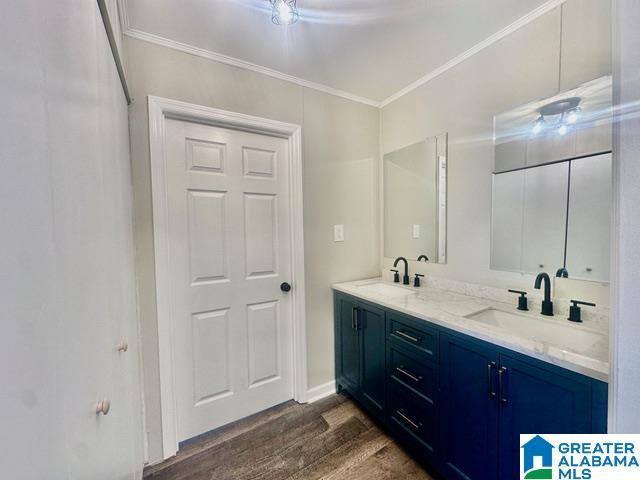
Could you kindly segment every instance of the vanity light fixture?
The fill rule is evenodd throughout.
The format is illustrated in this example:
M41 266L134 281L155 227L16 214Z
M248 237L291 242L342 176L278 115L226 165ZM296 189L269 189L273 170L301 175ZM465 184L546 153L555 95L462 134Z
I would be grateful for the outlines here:
M557 134L562 136L568 134L569 126L574 124L578 121L581 110L579 103L583 100L579 97L570 97L552 102L545 105L538 109L539 116L534 122L531 128L531 132L534 137L550 126L556 129ZM558 121L549 121L550 117L558 118Z
M277 25L291 25L297 22L299 18L299 13L296 4L298 0L269 0L272 7L272 22Z

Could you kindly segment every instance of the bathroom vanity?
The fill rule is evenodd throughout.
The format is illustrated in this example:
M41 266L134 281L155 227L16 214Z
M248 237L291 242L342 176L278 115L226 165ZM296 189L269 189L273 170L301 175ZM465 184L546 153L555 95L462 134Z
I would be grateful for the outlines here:
M561 314L545 320L533 309L527 313L518 312L514 305L487 298L427 288L410 288L378 279L334 285L336 387L350 395L421 460L447 479L474 480L514 479L519 475L519 434L524 433L605 433L607 420L608 340L604 332L587 324L570 324Z

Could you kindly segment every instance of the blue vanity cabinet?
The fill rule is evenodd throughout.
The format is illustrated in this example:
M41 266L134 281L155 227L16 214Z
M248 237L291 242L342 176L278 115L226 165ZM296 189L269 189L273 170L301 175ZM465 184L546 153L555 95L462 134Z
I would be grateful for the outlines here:
M582 433L604 433L606 429L606 384L590 378L507 349L457 333L442 331L440 338L442 388L444 426L441 430L441 451L442 469L451 479L499 479L519 478L520 434L533 433L563 434Z
M342 387L354 392L358 390L360 385L360 374L359 335L356 325L358 304L356 300L348 296L336 294L334 303L335 305L335 356L336 378L338 386Z
M498 387L496 374L499 360L497 351L492 345L476 341L468 337L442 332L440 336L440 385L442 402L441 406L440 453L441 468L447 479L454 480L496 480L498 463L497 451L498 441Z
M420 319L362 301L345 294L335 293L336 328L336 377L338 388L345 388L352 397L386 426L418 458L448 480L503 480L519 478L519 435L526 433L606 433L607 407L607 384L537 359Z
M380 308L346 295L336 294L334 302L335 314L335 333L336 380L338 390L345 389L371 413L382 420L384 415L386 390L385 377L386 362L385 345L386 330L385 323L385 311Z
M386 363L385 346L386 329L385 324L385 311L366 303L360 302L357 309L358 318L357 322L360 341L361 384L360 389L363 400L370 411L376 412L380 416L384 415L385 397L385 367Z
M392 311L387 311L387 382L388 388L387 419L389 427L399 439L426 463L435 465L438 457L439 406L438 381L438 329L424 322Z
M499 455L500 478L519 478L519 435L527 433L547 433L558 434L595 433L593 426L593 416L602 416L602 410L594 412L593 395L601 383L589 378L513 352L502 351L500 355L499 368Z

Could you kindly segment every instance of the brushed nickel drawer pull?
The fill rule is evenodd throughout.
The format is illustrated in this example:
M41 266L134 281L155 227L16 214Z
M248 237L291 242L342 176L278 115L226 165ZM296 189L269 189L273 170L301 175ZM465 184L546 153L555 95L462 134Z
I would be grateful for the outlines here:
M422 378L421 376L417 376L417 377L410 373L405 370L404 371L404 366L399 366L401 367L396 367L396 371L400 373L401 373L415 382L418 383Z
M396 410L396 414L402 418L405 421L412 427L416 430L420 430L420 425L417 424L409 418L404 414L403 414L401 410Z
M394 330L394 335L398 335L402 337L415 343L418 343L420 340L420 338L415 337L406 333L402 331L396 330L395 332Z

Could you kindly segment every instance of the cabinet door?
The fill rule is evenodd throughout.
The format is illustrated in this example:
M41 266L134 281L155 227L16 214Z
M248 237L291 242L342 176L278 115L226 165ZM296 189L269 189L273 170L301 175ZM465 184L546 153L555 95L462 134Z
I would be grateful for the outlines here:
M360 383L359 378L360 363L359 352L359 338L358 331L356 327L357 315L357 303L348 297L336 296L336 334L337 338L336 347L336 374L339 384L350 389L354 390L358 388Z
M384 409L385 389L385 363L386 359L385 338L386 333L385 322L385 314L383 310L364 304L359 304L358 326L361 342L360 348L361 374L361 393L365 402L374 410L382 414Z
M612 153L571 161L571 181L567 235L567 267L570 277L600 281L609 281L610 231L612 207Z
M564 265L564 256L568 185L568 163L564 162L525 170L525 191L522 244L522 271L532 273L538 273L542 271L553 272Z
M523 226L522 222L524 209L525 175L525 170L501 173L493 175L493 197L492 220L491 253L491 268L497 270L522 271L522 244Z
M498 355L496 349L487 344L468 338L442 332L440 339L441 369L441 410L443 414L441 441L442 467L449 480L497 480L497 429L498 425L497 376L497 365Z
M591 433L591 383L590 379L571 372L549 367L540 362L514 355L500 354L501 377L499 427L499 449L500 479L519 478L519 435L533 433L554 434Z

